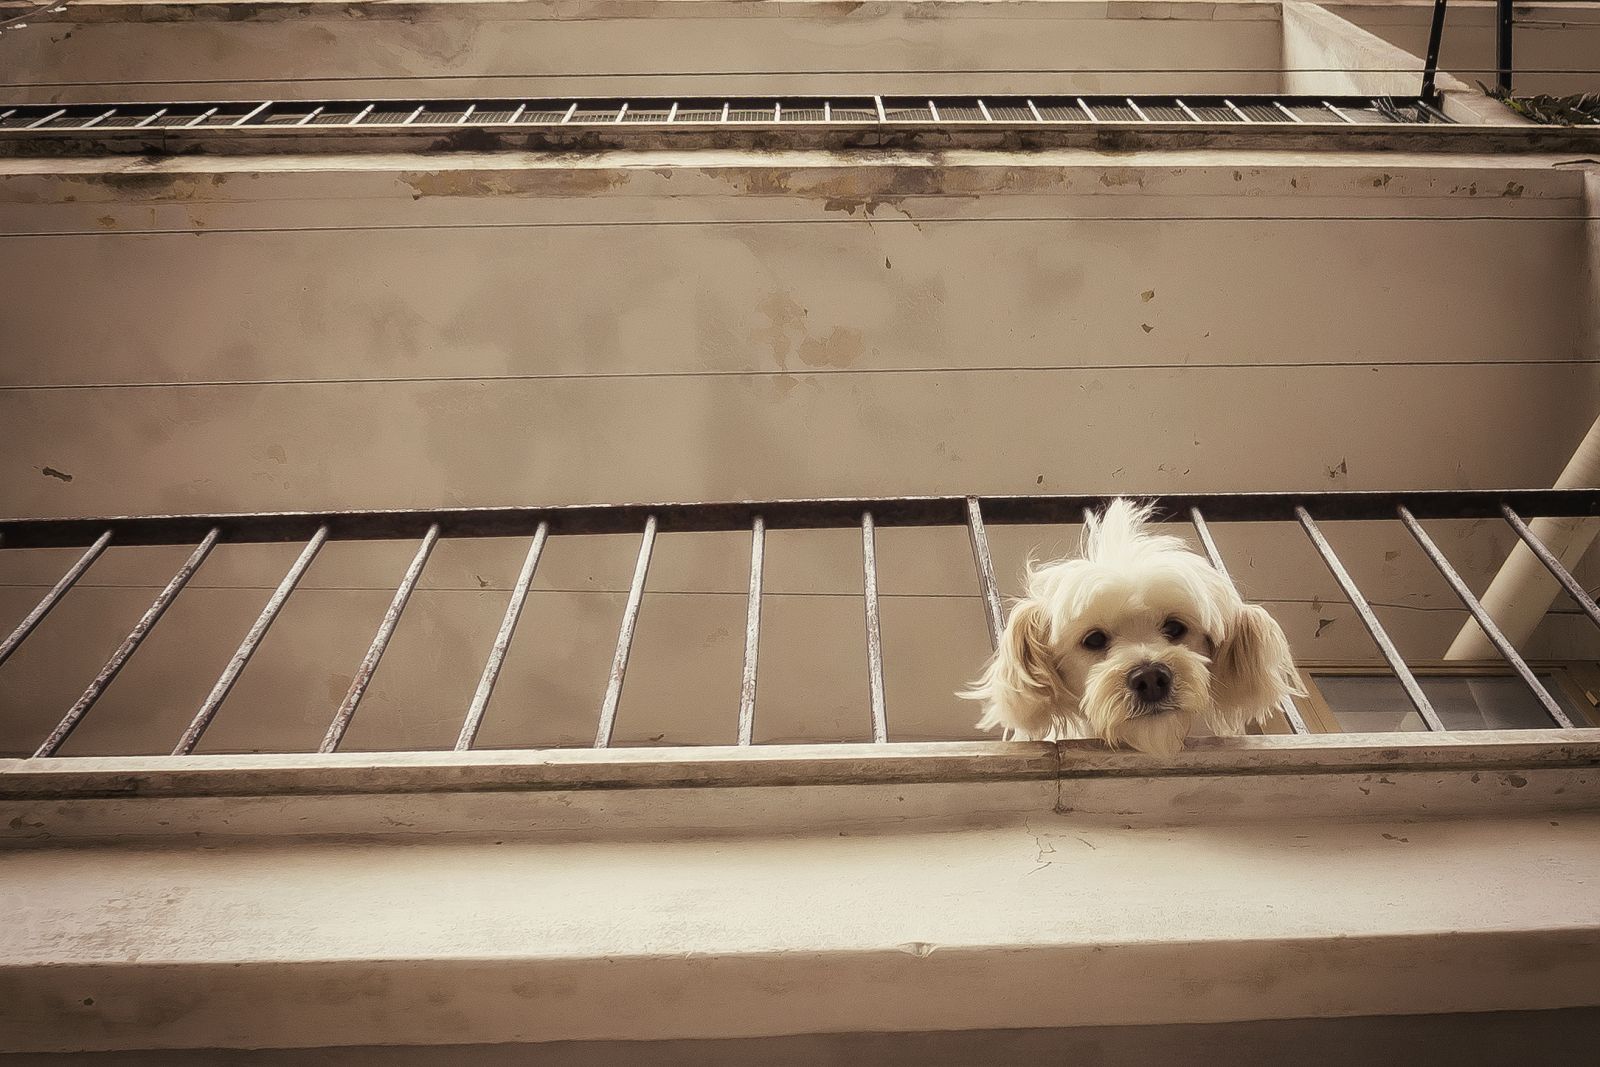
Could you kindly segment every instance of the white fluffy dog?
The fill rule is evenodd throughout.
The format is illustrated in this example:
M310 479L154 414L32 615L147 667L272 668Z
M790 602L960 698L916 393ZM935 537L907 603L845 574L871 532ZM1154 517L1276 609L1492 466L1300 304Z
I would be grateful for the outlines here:
M1009 738L1092 737L1161 756L1176 753L1198 723L1218 735L1240 735L1249 724L1267 719L1287 695L1303 695L1283 631L1263 608L1244 603L1230 581L1178 538L1147 531L1151 508L1118 499L1086 524L1081 558L1029 565L1026 597L1014 606L995 653L978 682L960 695L984 702L980 728L1004 727Z

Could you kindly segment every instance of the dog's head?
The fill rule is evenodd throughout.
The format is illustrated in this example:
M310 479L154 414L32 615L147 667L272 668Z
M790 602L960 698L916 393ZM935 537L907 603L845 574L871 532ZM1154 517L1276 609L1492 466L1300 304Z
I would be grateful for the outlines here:
M1029 566L1026 596L1013 609L995 654L977 683L961 695L984 702L980 728L1005 727L1013 737L1044 738L1063 733L1098 736L1110 744L1168 756L1178 751L1197 721L1218 735L1240 734L1249 723L1267 719L1285 696L1301 693L1286 638L1265 609L1244 603L1229 580L1177 538L1155 534L1146 528L1151 509L1118 499L1086 525L1081 558Z

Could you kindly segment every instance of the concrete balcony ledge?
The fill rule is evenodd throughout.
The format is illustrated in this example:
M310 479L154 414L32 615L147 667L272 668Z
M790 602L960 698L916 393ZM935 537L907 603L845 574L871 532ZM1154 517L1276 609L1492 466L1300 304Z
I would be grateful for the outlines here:
M939 831L1050 815L1149 827L1326 816L1351 819L1503 816L1600 808L1600 738L1591 731L1541 731L1202 738L1171 760L1107 750L1097 742L848 744L652 749L365 753L21 759L0 761L1 843L16 846L192 837L457 836L572 840L810 831L823 827L870 828L872 832Z
M1100 1026L1582 1007L1600 1003L1599 741L1583 731L1204 740L1170 762L1080 743L835 746L736 749L370 754L9 761L0 767L0 812L10 840L0 871L10 921L0 927L0 1045L18 1051L745 1038L790 1034Z

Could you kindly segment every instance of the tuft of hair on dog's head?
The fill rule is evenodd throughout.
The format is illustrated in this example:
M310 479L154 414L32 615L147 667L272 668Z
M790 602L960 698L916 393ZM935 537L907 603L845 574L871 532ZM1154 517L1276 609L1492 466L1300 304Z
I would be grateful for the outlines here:
M1116 498L1101 513L1087 516L1079 557L1028 565L1025 596L1013 607L995 651L980 677L960 696L982 702L981 729L1002 729L1007 738L1101 737L1109 744L1160 755L1175 754L1198 723L1220 737L1241 734L1250 724L1267 720L1287 697L1303 694L1283 630L1262 607L1245 603L1229 579L1181 540L1149 529L1154 507Z

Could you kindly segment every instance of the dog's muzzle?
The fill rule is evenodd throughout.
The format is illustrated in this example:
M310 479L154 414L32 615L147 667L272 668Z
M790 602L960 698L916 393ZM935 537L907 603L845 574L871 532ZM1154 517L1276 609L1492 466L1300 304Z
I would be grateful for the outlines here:
M1167 665L1159 663L1144 663L1131 669L1127 676L1127 686L1139 701L1139 713L1146 714L1156 711L1170 698L1173 688L1173 672Z

